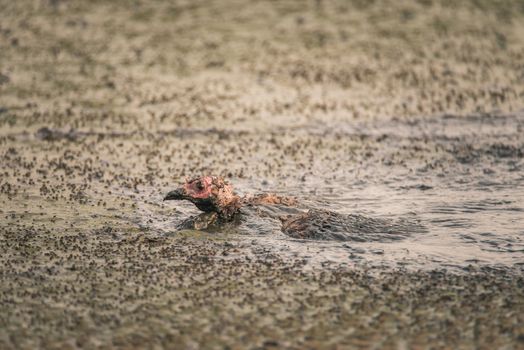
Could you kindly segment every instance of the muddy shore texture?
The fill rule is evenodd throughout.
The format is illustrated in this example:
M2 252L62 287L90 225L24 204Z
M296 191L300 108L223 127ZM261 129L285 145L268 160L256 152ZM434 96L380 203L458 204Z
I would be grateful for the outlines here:
M524 161L524 5L522 1L357 1L0 1L0 349L150 348L204 349L349 349L353 348L416 349L524 349ZM162 196L189 176L204 173L228 177L242 193L274 191L297 197L306 206L364 215L413 218L429 229L417 242L329 245L312 242L294 242L283 236L272 221L249 219L247 224L214 232L174 231L169 227L198 211L187 204L162 203Z

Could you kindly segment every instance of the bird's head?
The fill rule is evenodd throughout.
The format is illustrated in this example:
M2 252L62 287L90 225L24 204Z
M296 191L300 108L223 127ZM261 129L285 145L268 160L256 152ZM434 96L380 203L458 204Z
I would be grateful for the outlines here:
M217 176L201 176L186 180L184 184L178 188L170 192L165 196L164 200L187 200L193 203L196 207L205 212L216 212L224 218L230 218L233 214L237 212L240 206L240 198L234 194L232 186L222 178Z

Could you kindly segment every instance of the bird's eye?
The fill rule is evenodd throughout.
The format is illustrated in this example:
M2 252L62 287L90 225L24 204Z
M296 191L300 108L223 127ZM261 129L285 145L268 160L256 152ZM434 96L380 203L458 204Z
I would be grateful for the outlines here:
M204 186L201 181L198 181L196 184L196 188L199 190L203 190L204 188Z

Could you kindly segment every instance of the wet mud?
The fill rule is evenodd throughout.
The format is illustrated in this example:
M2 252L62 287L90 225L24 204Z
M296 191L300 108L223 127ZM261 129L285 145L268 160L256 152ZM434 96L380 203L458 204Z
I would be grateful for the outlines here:
M0 2L0 349L65 348L268 348L449 348L524 348L524 8L520 1L450 1L168 2L28 1ZM189 176L212 173L230 179L239 195L273 193L297 198L297 206L246 206L233 221L203 230L183 228L184 221L201 213L191 203L162 201L164 195ZM325 240L286 233L280 217L296 218L296 224L322 227ZM333 231L320 219L327 213L337 225Z

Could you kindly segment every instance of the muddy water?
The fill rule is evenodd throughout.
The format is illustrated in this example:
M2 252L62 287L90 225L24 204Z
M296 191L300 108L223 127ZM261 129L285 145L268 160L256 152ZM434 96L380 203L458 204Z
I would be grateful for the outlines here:
M309 345L304 328L317 332L313 339L328 347L341 342L349 346L366 346L380 342L397 347L406 336L394 326L421 319L416 336L442 335L441 347L451 343L472 345L480 338L491 344L513 344L522 324L523 212L523 114L518 112L505 114L420 117L403 120L385 118L367 121L324 123L314 121L296 126L261 126L255 132L247 129L186 128L175 132L145 131L110 133L53 128L55 137L43 137L40 127L26 132L8 128L3 129L2 236L2 330L0 340L9 348L42 346L63 347L70 343L95 345L110 342L123 347L148 343L159 333L166 337L157 344L181 343L189 347L216 341L225 346L234 343L239 330L252 344ZM186 174L212 172L228 176L240 194L274 192L298 197L298 207L246 208L235 221L209 231L177 231L177 225L199 211L189 203L162 201L164 194L182 181L185 174L170 175L178 165L196 163ZM401 240L368 240L341 242L292 239L281 232L279 216L304 212L312 208L344 214L360 214L370 219L404 223L409 227L419 227ZM443 323L433 324L435 318L472 334L468 339L453 333ZM305 324L300 315L305 304L310 317ZM408 343L424 346L428 343L413 336ZM380 324L380 332L369 332L369 322ZM261 322L266 322L267 334L255 331ZM296 332L296 340L286 341L288 332ZM208 330L195 334L195 324ZM331 323L326 330L316 319ZM471 321L488 315L490 321ZM222 153L222 149L232 150L233 157ZM245 316L252 321L238 323ZM458 312L455 316L439 310ZM495 331L500 336L488 339ZM365 334L367 341L357 342Z
M302 126L293 130L293 134L319 135L322 140L344 138L373 140L374 152L370 159L356 166L341 166L336 171L286 182L285 186L231 178L240 193L268 191L301 198L298 208L267 207L257 210L246 208L238 221L227 226L224 231L240 233L248 240L255 240L268 249L290 259L303 258L314 266L324 264L399 266L416 270L442 268L466 271L484 266L496 266L500 268L518 268L524 265L524 177L522 171L524 152L524 113L510 115L482 115L463 117L449 115L404 121L392 120L370 123ZM423 230L413 229L408 238L393 242L385 235L382 240L360 234L361 242L326 242L294 240L282 234L278 217L298 213L309 209L325 209L344 214L362 214L372 218L404 221L418 224ZM165 220L165 211L155 214L154 209L145 211L142 203L136 217L146 227L173 234L178 220ZM196 214L190 203L172 205L188 216ZM398 156L399 150L410 155L403 155L406 166L398 167L392 166L394 157ZM315 167L333 168L328 164L313 159ZM279 137L286 137L287 132L280 129ZM165 207L163 203L154 203L153 207Z
M0 348L186 348L363 348L521 348L524 340L523 207L524 11L521 1L220 1L21 1L0 1ZM239 219L210 232L176 231L176 225L199 212L189 203L162 203L163 195L189 176L205 173L227 177L241 194L276 192L297 197L299 204L296 208L269 207L245 209ZM361 214L373 222L392 222L419 228L397 240L308 241L292 239L281 232L279 216L305 212L310 209L331 211L343 215Z

